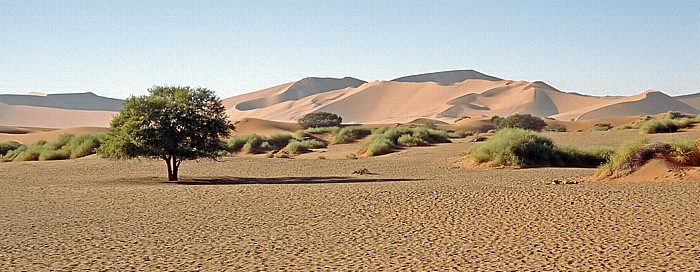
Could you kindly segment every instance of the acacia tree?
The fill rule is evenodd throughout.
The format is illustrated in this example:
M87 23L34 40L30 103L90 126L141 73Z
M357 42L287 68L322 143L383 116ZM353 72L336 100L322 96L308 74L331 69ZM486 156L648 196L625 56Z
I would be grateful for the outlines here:
M313 112L305 115L297 121L301 126L305 128L322 127L328 127L339 126L342 122L342 117L339 116L333 113L325 112Z
M123 159L127 159L139 157L156 158L166 160L169 181L177 181L179 167L182 161L203 158L217 159L225 148L225 144L221 138L229 136L233 126L228 120L225 109L220 100L212 91L205 88L175 87L155 86L149 90L149 95L132 97L128 98L119 114L112 120L103 144L97 152L104 157Z

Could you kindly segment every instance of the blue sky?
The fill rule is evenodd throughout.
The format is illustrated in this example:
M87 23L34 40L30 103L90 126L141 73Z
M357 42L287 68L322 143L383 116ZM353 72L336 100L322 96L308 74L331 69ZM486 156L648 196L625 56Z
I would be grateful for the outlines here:
M24 93L35 91L50 93L91 91L101 95L120 98L143 94L153 85L184 85L208 87L224 98L312 76L339 77L350 76L370 81L390 79L411 74L458 69L474 69L500 78L529 81L542 80L561 90L597 95L627 95L654 88L672 95L700 92L700 1L20 1L2 0L0 4L0 93Z

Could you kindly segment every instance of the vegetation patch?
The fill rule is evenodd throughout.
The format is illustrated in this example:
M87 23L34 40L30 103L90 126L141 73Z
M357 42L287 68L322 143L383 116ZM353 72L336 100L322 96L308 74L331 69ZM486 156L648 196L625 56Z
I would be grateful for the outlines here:
M700 166L700 146L698 141L681 140L671 139L668 143L660 142L650 143L648 139L636 139L622 144L610 161L600 167L596 174L597 177L610 177L615 178L625 176L635 171L648 161L657 158L666 160L674 163L680 166Z
M294 137L290 134L278 133L268 136L262 136L254 134L238 136L235 136L228 140L227 147L227 151L232 152L240 152L248 154L256 154L274 150L279 150L287 146Z
M76 136L72 134L61 134L56 141L49 142L42 140L38 141L30 146L23 145L16 142L6 142L0 143L0 162L40 161L74 159L94 154L101 144L101 140L98 136L87 134Z
M603 148L596 148L583 150L568 146L558 147L550 139L530 130L511 128L499 130L493 137L474 147L468 152L475 164L486 164L493 166L529 167L538 166L560 166L583 167L596 167L608 161L614 151Z
M613 128L613 125L612 125L608 123L598 123L594 125L595 126L588 131L594 132L599 131L607 131Z
M499 130L507 128L516 128L536 131L540 131L548 125L541 118L534 116L530 114L516 114L503 118L496 116L492 117L492 120Z

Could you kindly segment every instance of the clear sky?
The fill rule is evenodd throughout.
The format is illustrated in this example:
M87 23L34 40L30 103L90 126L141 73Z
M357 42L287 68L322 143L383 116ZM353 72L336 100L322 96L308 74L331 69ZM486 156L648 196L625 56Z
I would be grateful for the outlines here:
M600 95L627 95L653 88L672 95L700 92L700 1L336 1L23 1L1 0L0 5L0 93L24 93L35 91L50 93L91 91L101 95L119 98L143 94L153 85L184 85L208 87L224 98L312 76L337 77L351 76L369 81L388 80L405 75L446 70L471 69L506 79L535 81L542 80L563 91Z

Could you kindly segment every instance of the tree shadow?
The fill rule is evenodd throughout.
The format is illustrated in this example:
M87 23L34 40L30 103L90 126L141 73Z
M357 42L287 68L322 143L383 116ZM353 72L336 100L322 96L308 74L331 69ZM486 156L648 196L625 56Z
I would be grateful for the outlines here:
M242 177L222 177L220 178L204 178L186 179L175 182L168 182L166 183L181 185L233 185L256 184L331 184L354 183L389 182L414 181L418 181L423 179L393 178L367 178L345 177L284 177L264 178Z

